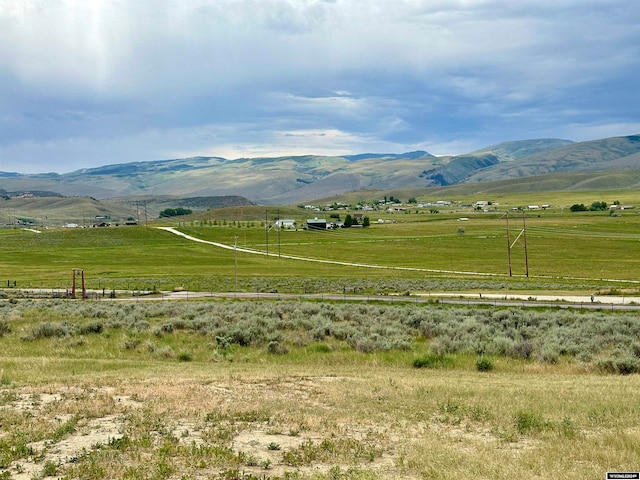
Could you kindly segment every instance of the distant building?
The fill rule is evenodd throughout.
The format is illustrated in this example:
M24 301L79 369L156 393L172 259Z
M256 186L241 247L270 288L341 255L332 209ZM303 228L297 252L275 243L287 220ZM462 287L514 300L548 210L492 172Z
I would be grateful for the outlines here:
M276 228L285 229L295 229L296 227L296 221L292 219L280 219L275 222L275 226Z
M306 228L309 230L327 230L328 227L326 219L321 219L315 218L313 219L308 219L306 222Z

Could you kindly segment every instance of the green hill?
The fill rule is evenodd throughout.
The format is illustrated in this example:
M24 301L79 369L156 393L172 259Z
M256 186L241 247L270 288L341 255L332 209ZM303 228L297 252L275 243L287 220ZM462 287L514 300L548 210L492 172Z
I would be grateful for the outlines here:
M634 168L640 168L640 135L616 137L593 141L577 143L521 157L511 162L503 162L473 174L466 181L479 182L554 173L588 172Z
M504 142L458 156L436 157L424 151L409 152L404 154L365 154L341 156L306 155L302 156L226 159L218 157L201 157L107 165L102 167L83 169L64 174L55 173L24 175L0 171L0 189L9 192L49 191L62 196L90 196L97 199L160 196L179 198L238 196L263 205L296 204L319 198L328 198L360 191L391 191L496 181L552 174L588 173L587 178L581 177L578 183L569 184L557 179L544 181L564 189L581 188L588 185L594 188L608 188L607 184L627 182L608 173L640 169L640 134L576 143L559 139L539 139ZM516 188L540 188L526 183Z

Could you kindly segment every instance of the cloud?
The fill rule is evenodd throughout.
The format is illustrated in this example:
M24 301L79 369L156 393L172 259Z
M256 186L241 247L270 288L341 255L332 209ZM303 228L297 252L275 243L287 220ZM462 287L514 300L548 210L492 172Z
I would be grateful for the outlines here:
M283 152L323 153L344 147L344 152L407 150L426 145L436 150L457 153L509 139L567 135L575 140L620 128L626 134L636 123L640 97L637 92L640 3L633 0L510 1L506 0L192 0L186 3L175 0L27 0L0 2L0 170L68 170L85 166L172 157L180 151L222 156L224 152Z

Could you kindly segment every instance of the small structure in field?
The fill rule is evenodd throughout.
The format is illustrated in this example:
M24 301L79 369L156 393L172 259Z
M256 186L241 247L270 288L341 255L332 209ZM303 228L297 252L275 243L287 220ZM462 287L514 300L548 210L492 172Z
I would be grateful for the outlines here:
M275 226L276 228L285 229L295 229L296 227L296 221L292 219L280 219L275 222Z
M308 219L306 222L306 229L311 230L327 230L328 227L326 219L321 219L315 218L313 219Z

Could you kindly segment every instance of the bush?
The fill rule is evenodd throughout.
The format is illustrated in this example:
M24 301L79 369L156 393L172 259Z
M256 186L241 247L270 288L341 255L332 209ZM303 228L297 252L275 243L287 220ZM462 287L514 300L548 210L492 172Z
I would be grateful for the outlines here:
M331 346L325 343L319 343L309 347L308 349L310 352L319 353L330 353L333 351L332 350Z
M527 411L520 411L516 413L514 421L517 432L522 435L542 431L548 424L543 420L541 416L535 413Z
M588 208L583 204L573 204L572 206L571 204L570 210L571 212L588 211Z
M175 353L171 346L166 345L166 346L161 347L157 348L154 352L155 355L159 357L168 359L171 358L175 358Z
M493 370L494 366L493 362L491 360L484 357L480 357L476 362L476 367L478 371L483 372L487 372Z
M135 350L139 346L141 342L140 340L136 338L127 337L123 340L122 344L122 348L126 350Z
M87 334L91 333L100 334L103 330L103 325L102 321L92 321L80 326L77 333L83 334Z
M635 373L640 373L640 359L632 357L618 359L612 358L600 360L598 363L598 368L607 373L611 373L623 375L627 375Z
M0 320L0 337L2 337L7 334L11 332L9 325L6 321L2 320Z
M267 351L272 354L276 354L283 355L288 353L288 348L280 342L276 340L273 340L268 343L267 347Z
M547 344L543 346L538 355L538 360L544 363L553 364L557 364L559 360L560 355L559 346L555 344Z
M414 359L413 364L414 368L447 368L453 366L454 362L454 358L448 355L439 354L435 353L430 353L422 357Z
M72 335L72 332L70 326L66 324L55 324L48 322L44 322L32 328L30 333L22 338L23 340L30 341L43 338L53 338L55 337L60 338Z
M532 342L528 340L523 340L523 341L516 343L513 348L513 354L518 358L529 359L534 351L534 346Z
M178 353L177 360L180 362L188 362L192 361L192 355L190 352L186 351L182 351Z

